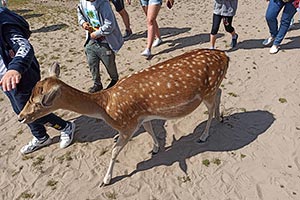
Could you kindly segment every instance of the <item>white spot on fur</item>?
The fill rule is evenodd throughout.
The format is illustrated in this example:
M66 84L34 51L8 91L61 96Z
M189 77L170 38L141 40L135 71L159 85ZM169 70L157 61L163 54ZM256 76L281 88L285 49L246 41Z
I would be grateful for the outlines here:
M169 81L167 84L167 88L171 88L171 83Z

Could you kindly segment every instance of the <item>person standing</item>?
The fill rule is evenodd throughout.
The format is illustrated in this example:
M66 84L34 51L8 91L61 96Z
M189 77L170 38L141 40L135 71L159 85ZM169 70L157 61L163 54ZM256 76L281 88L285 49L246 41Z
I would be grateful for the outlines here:
M40 66L34 54L34 50L28 39L30 35L29 25L24 18L4 7L0 7L0 85L1 89L9 99L13 109L16 114L19 114L29 99L33 88L40 79ZM21 148L21 153L24 154L30 153L40 148L48 145L52 143L51 137L47 134L44 124L61 131L60 140L60 147L64 148L70 145L74 137L75 123L66 121L52 113L28 124L31 131L33 138L29 143Z
M115 58L115 54L123 45L124 41L117 22L114 14L108 0L80 0L77 9L78 18L78 22L81 27L86 30L86 34L85 51L87 58L88 63L94 84L91 88L89 88L88 92L93 93L97 92L103 89L103 86L101 82L100 69L99 70L100 61L103 63L111 79L111 83L106 87L109 88L116 84L119 78L116 65Z
M124 0L111 0L116 10L120 15L122 19L125 26L125 33L123 35L124 40L128 40L132 35L132 30L130 26L130 22L129 15L125 8L124 4ZM129 5L131 2L130 0L126 0Z
M148 58L151 56L151 47L156 47L160 45L163 41L162 41L159 28L156 19L160 10L162 4L162 0L140 0L140 3L147 18L147 44L146 49L140 54ZM174 0L166 0L166 4L171 6L174 4Z
M270 37L264 40L262 44L266 46L272 45L269 52L272 54L276 54L279 50L279 46L287 33L290 26L291 21L296 12L296 8L293 4L293 0L266 0L269 1L269 2L265 17L266 19L270 34ZM277 18L279 14L282 9L283 9L282 15L279 27L278 26L278 22Z
M214 0L214 4L213 17L212 27L210 37L210 41L211 49L215 49L215 43L217 38L216 36L219 30L219 27L222 20L224 25L226 31L231 34L232 38L231 44L231 48L234 48L237 44L238 35L232 25L233 17L235 16L237 9L238 4L238 0Z

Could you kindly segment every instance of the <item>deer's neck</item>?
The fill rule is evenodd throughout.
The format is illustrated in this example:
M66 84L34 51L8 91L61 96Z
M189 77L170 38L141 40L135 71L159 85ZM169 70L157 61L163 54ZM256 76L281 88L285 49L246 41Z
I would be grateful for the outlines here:
M67 86L63 88L60 105L60 108L63 109L69 110L80 114L86 115L91 117L104 119L107 118L106 113L104 108L105 108L107 103L107 99L105 95L105 91L99 93L93 94L83 92L69 86Z

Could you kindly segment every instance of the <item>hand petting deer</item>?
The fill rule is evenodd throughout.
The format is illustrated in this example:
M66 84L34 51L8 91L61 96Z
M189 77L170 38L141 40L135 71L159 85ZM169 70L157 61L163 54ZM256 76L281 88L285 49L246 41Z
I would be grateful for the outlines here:
M220 85L228 69L229 59L225 52L218 50L198 49L183 54L140 71L121 79L116 85L111 88L94 93L86 93L78 90L70 86L58 79L59 71L59 65L55 63L50 71L50 76L38 82L32 92L30 99L18 117L21 122L28 123L33 121L41 117L58 109L64 109L72 111L92 117L102 119L119 132L119 136L113 148L111 158L106 175L103 180L103 184L109 184L111 180L113 168L118 155L123 148L139 128L141 124L154 140L153 153L159 152L159 144L154 132L150 121L153 119L168 119L182 117L190 113L198 107L202 101L206 106L209 114L207 123L204 131L200 137L200 141L205 141L209 135L209 129L213 115L220 121L220 113L219 108L221 93Z

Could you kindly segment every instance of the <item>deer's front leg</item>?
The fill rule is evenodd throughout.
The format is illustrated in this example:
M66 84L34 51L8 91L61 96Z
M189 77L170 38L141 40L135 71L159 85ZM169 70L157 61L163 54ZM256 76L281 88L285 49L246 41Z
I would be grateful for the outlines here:
M133 132L129 133L120 132L118 136L117 142L115 144L112 151L112 154L108 169L106 174L101 185L100 186L108 185L110 182L112 178L113 168L118 155L124 147L126 145L133 134Z

